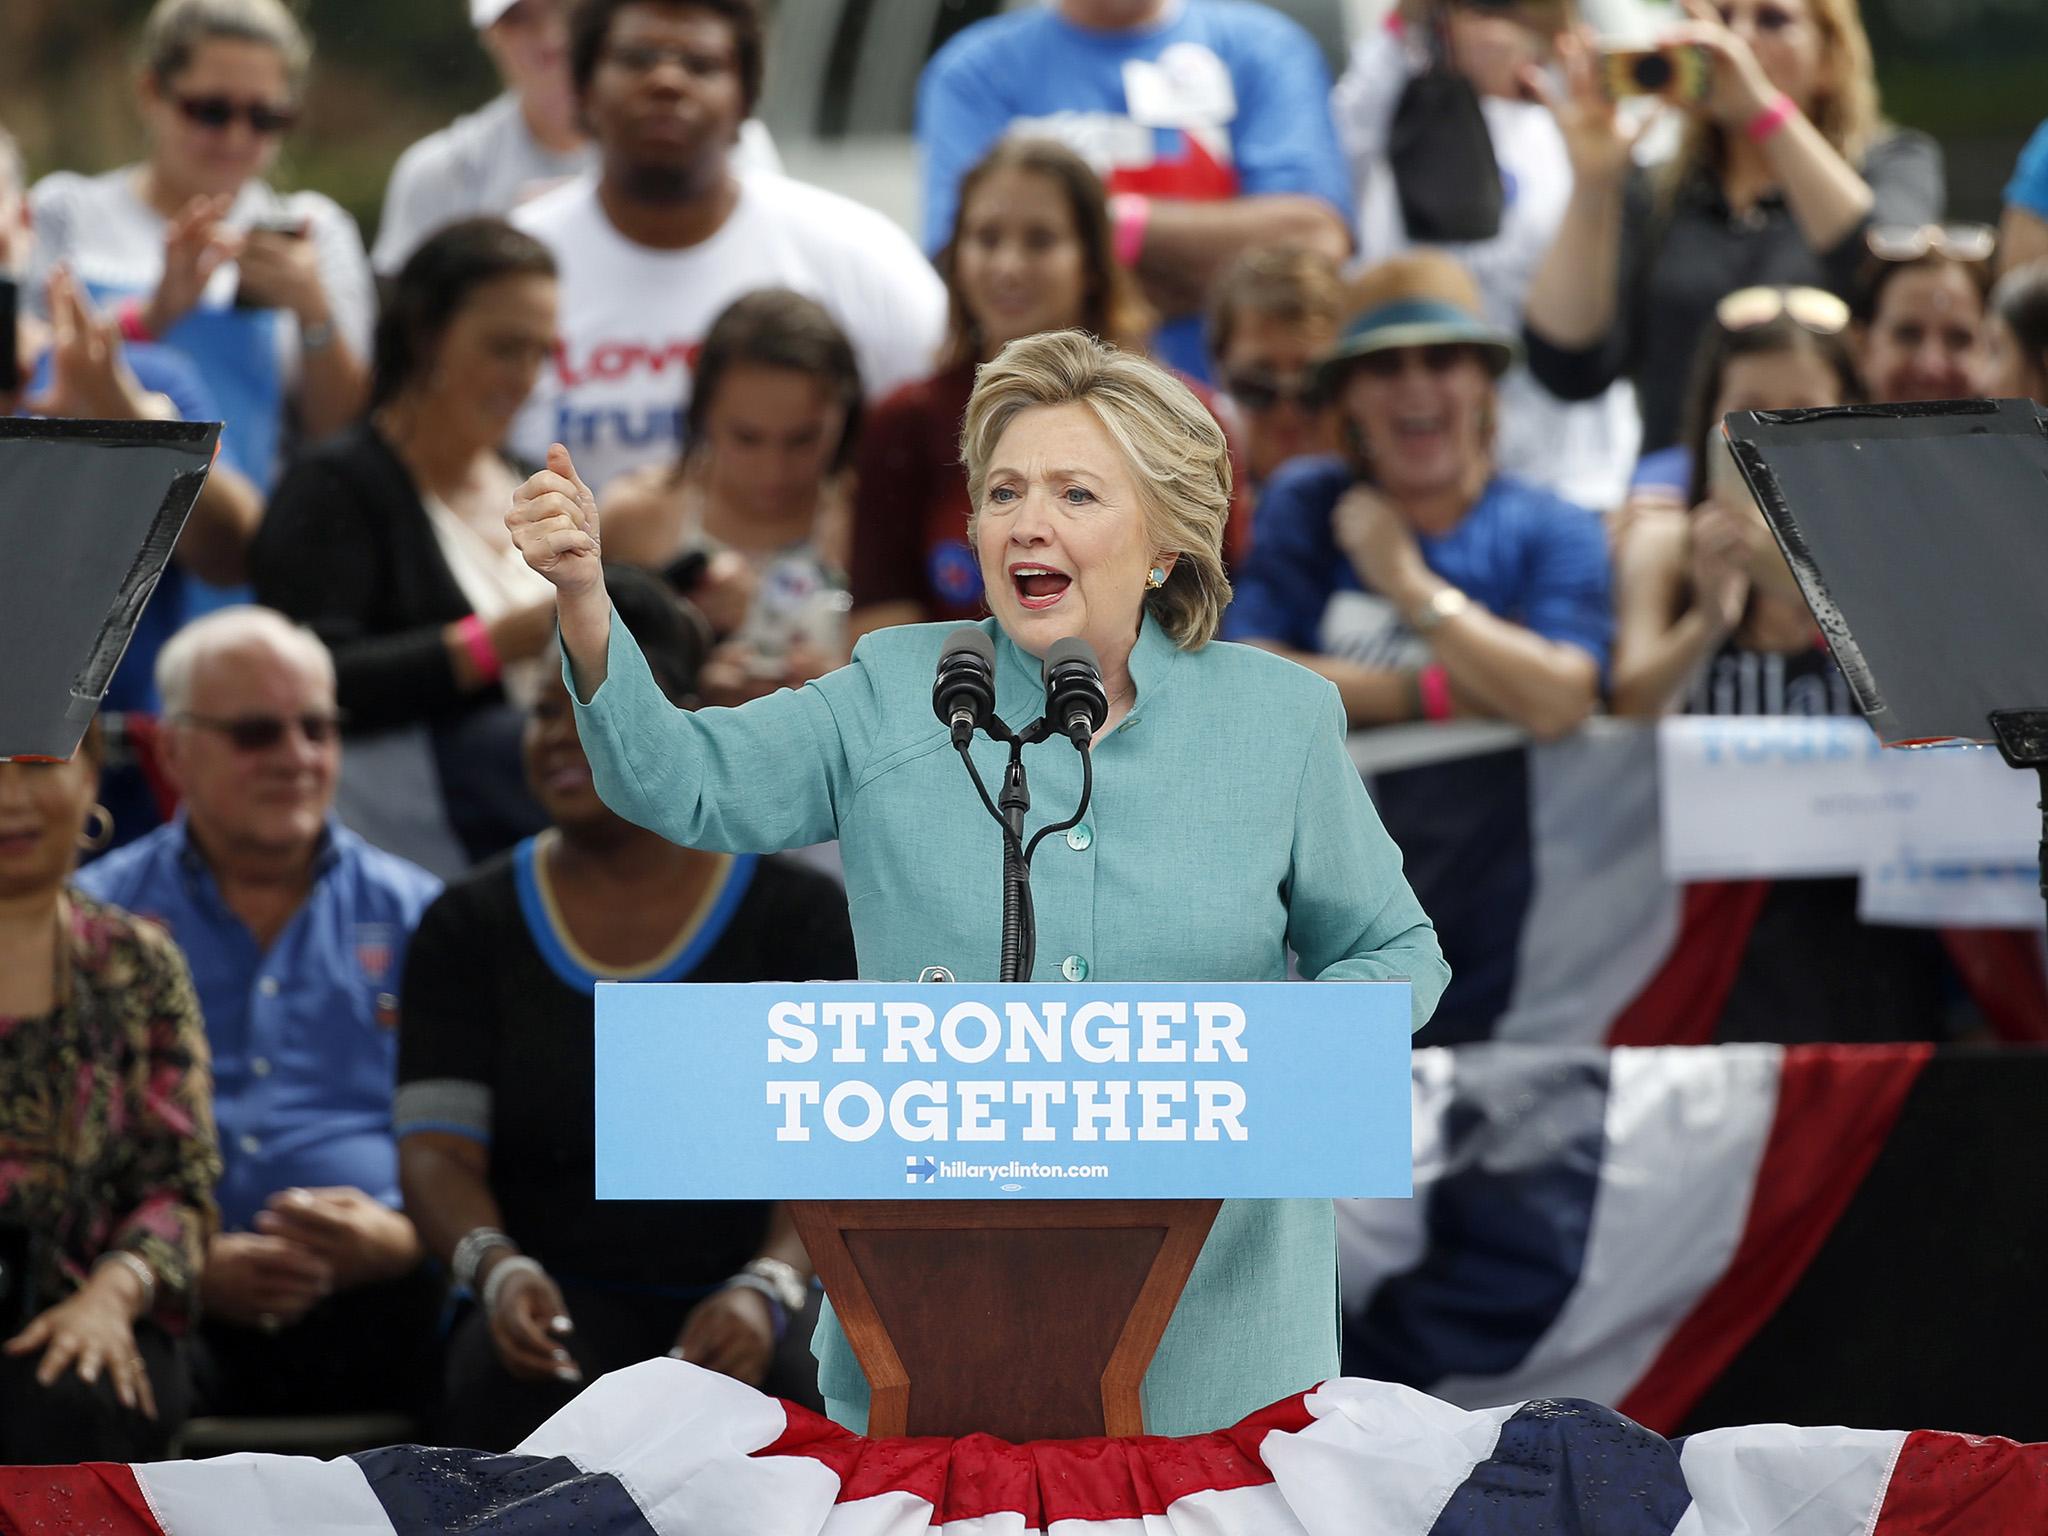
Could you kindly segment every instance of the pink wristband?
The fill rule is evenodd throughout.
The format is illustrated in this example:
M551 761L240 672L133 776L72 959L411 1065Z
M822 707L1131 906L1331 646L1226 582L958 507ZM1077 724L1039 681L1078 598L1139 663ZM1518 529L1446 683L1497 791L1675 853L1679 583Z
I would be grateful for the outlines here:
M482 619L473 613L458 621L457 628L458 634L479 674L486 683L496 682L502 675L503 665Z
M131 297L121 300L116 309L117 328L125 340L132 343L147 343L155 340L143 317L143 306L137 298Z
M1446 670L1442 664L1434 664L1423 669L1418 678L1422 699L1424 719L1439 721L1450 719L1453 711L1453 703Z
M1798 108L1790 96L1780 91L1773 101L1750 120L1746 127L1746 134L1752 143L1762 147L1798 114Z
M1142 254L1151 208L1151 199L1143 194L1119 193L1110 198L1109 205L1113 228L1114 255L1119 264L1130 270L1136 267Z

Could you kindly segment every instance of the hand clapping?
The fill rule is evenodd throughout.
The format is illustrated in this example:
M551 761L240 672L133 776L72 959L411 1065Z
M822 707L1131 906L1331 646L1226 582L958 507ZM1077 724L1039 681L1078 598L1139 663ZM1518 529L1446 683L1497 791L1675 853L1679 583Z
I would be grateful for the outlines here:
M602 583L598 508L595 496L578 476L567 449L559 443L549 447L547 467L530 477L515 492L507 521L515 546L530 567L554 584L560 596L578 596L598 588Z

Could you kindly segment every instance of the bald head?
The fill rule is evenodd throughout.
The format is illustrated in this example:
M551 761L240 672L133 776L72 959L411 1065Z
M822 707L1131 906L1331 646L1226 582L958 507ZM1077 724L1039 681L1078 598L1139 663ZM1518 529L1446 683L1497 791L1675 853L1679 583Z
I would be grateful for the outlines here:
M191 712L197 674L254 655L280 659L324 676L331 697L335 676L331 655L317 635L270 609L249 604L220 609L183 627L161 648L154 674L165 717L174 717Z

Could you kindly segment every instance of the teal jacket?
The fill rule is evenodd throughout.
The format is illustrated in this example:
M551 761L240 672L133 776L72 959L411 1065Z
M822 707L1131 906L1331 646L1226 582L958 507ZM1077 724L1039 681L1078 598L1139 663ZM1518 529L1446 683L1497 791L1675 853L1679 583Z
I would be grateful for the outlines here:
M1136 693L1129 715L1093 750L1094 793L1084 826L1046 840L1035 855L1036 981L1266 981L1286 978L1290 948L1310 979L1409 979L1417 1028L1428 1019L1450 976L1438 944L1345 748L1345 715L1333 684L1264 650L1221 642L1185 652L1148 615L1129 664ZM606 681L576 714L599 794L619 814L683 845L729 851L769 851L839 839L862 979L910 980L939 965L962 981L994 981L1000 956L1000 838L929 704L934 669L951 624L905 626L865 636L844 669L735 709L676 710L661 693L624 624L611 625ZM1216 1429L1338 1372L1336 1241L1330 1201L1226 1201L1145 1378L1147 1430L1177 1436ZM1029 750L1033 829L1070 816L1081 792L1080 755L1057 739ZM997 713L1019 729L1043 712L1040 664L984 619L997 648ZM828 1306L815 1344L824 1396L848 1407L866 1402L866 1382ZM1007 749L978 738L973 758L994 793Z

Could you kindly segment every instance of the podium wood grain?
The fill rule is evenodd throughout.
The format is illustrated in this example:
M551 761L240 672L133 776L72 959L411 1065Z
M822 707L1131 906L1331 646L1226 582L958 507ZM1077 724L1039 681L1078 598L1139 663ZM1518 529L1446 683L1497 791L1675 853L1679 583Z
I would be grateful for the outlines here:
M1143 1433L1140 1384L1220 1205L1220 1200L941 1201L793 1202L796 1224L871 1389L868 1433L878 1436L988 1433L1012 1441Z

